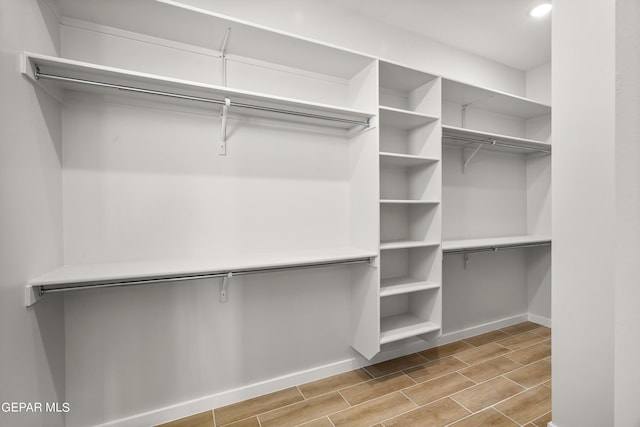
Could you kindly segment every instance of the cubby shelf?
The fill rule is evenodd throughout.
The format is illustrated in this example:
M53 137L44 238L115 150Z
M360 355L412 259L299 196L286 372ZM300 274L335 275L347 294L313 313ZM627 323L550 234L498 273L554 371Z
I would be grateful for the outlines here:
M381 318L380 333L380 344L385 344L420 335L441 330L440 326L430 321L426 321L418 316L410 313L405 313Z
M405 130L409 130L432 123L438 120L439 118L428 115L391 107L381 106L379 107L380 119L380 126Z
M385 204L408 205L430 205L439 204L440 202L436 200L420 200L400 199L381 199L380 202L381 204Z
M551 152L551 144L547 142L532 139L522 138L481 131L462 128L454 126L442 125L442 132L443 142L453 145L459 145L464 146L468 144L479 143L489 149L497 149L507 151L518 151L525 150L530 151Z
M28 53L23 53L22 73L41 85L61 101L63 89L109 91L114 94L123 93L119 90L113 92L114 86L134 88L137 93L156 93L158 99L182 102L191 101L212 104L216 112L225 102L225 97L231 100L231 111L237 114L256 116L291 121L297 121L344 129L350 129L358 125L367 127L369 120L376 114L352 109L235 89L162 76L50 56ZM37 72L65 79L37 78ZM246 108L247 104L254 108Z
M425 290L436 289L440 289L440 284L424 280L420 280L413 277L398 277L383 279L381 281L380 297L396 295Z
M381 242L380 247L381 251L382 250L403 249L407 248L430 247L440 246L440 242L413 241L415 240L403 240L401 241L393 241Z
M380 152L380 165L384 167L409 167L430 165L439 161L438 159L421 156L386 152Z

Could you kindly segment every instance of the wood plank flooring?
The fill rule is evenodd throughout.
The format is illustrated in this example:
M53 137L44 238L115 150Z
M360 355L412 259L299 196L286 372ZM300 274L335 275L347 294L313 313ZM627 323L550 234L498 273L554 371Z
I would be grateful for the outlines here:
M529 322L516 325L331 377L279 391L167 423L157 427L263 427L274 426L339 427L343 426L384 427L398 426L455 427L546 427L551 418L551 329Z

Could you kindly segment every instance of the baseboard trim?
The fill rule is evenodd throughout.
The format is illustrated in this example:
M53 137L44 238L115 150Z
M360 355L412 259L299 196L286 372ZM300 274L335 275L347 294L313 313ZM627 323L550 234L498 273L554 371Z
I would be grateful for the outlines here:
M216 408L280 390L353 370L362 366L355 358L351 358L317 367L300 371L233 389L168 406L144 413L137 414L133 416L111 421L94 427L138 427L142 425L155 425L178 419Z
M296 372L229 390L168 406L151 411L97 425L96 427L137 427L141 425L156 425L248 399L298 385L339 374L369 365L392 359L496 330L529 320L550 327L551 320L533 314L525 313L519 315L475 326L461 330L445 333L433 341L427 342L416 338L404 341L398 346L385 349L369 361L359 356ZM558 427L549 422L548 427Z
M552 422L548 422L547 427L560 427L558 426Z
M528 320L535 323L551 328L552 326L552 320L541 316L530 313L528 315Z

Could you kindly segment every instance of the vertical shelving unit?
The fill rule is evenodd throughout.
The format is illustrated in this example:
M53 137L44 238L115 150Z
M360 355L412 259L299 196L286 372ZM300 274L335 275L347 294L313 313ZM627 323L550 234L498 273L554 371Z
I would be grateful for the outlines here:
M382 345L417 336L426 339L432 338L441 328L441 254L440 250L441 206L440 125L440 81L436 76L387 62L380 62L379 118L380 128L380 298L380 344Z
M480 333L479 325L488 329L521 320L529 320L550 325L550 263L551 223L550 215L551 185L550 161L551 147L551 106L525 98L444 78L442 82L443 201L442 248L445 255L443 265L445 304L444 333Z

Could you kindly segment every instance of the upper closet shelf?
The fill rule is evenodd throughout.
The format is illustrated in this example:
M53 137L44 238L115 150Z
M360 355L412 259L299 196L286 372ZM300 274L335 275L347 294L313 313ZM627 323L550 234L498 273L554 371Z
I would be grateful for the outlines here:
M30 281L27 286L26 306L32 305L40 297L47 293L81 289L107 287L139 285L165 282L190 280L273 272L286 270L371 262L378 254L354 248L337 248L309 251L259 253L221 256L210 259L186 259L74 265L66 265L51 271Z
M226 56L239 56L259 60L345 79L352 78L372 62L371 58L361 54L291 34L171 0L142 0L113 2L101 0L53 0L64 18L63 22L83 21L99 25L147 35L158 38L205 49L221 55L221 47L228 31L229 35L224 51Z
M229 105L229 113L263 117L291 121L300 121L313 124L345 129L369 127L369 119L376 114L356 110L245 91L161 76L43 55L24 53L22 72L42 86L60 100L64 99L60 90L69 89L91 91L109 91L113 93L129 92L176 102L194 102L220 106Z
M385 127L396 128L403 130L410 130L425 125L429 124L438 120L439 118L428 115L391 107L381 106L379 107L380 115L380 125Z
M462 128L452 126L442 125L442 134L443 142L448 144L464 146L468 144L473 144L477 143L482 144L488 148L506 151L523 152L521 151L551 153L551 144L547 142L509 136L481 131Z
M531 247L542 246L551 244L551 236L532 236L515 236L491 238L474 239L464 240L451 240L442 242L442 249L444 254L453 254L470 252L493 251L504 249L511 249Z
M502 92L480 87L470 85L453 80L442 78L442 97L445 102L452 102L461 105L466 105L470 108L475 108L506 115L518 117L526 120L551 114L551 106L536 101Z

